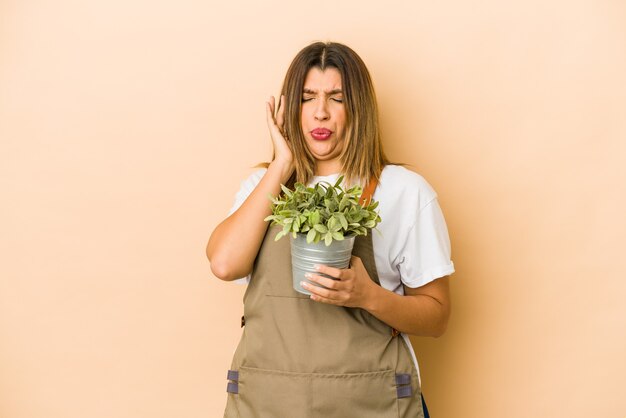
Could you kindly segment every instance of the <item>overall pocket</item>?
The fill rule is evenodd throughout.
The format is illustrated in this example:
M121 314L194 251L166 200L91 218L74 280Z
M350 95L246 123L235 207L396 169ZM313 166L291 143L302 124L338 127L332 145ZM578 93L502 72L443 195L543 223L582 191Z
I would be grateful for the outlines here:
M241 418L313 418L317 417L330 418L398 418L398 412L396 383L394 370L359 373L339 374L309 373L297 373L241 367L239 371L238 408Z

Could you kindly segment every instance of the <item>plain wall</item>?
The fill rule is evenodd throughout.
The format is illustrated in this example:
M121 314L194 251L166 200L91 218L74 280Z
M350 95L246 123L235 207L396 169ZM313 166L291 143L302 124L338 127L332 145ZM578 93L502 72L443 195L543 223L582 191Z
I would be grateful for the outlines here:
M225 404L226 371L239 338L244 287L214 279L203 251L211 230L225 217L240 183L257 163L272 156L263 102L278 91L288 64L298 50L314 40L335 40L352 46L367 63L377 88L387 155L410 165L436 188L449 226L457 272L452 276L453 312L448 332L440 339L414 338L429 408L434 418L619 417L626 416L626 330L624 240L626 236L626 2L614 0L387 2L340 1L296 2L199 2L2 0L0 8L0 418L220 417Z

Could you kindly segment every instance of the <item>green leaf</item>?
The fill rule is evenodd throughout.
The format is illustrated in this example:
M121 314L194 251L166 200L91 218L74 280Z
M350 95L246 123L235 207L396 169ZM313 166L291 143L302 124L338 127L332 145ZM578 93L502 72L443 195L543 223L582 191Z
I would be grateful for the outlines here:
M308 232L306 240L308 244L314 241L316 236L319 233L314 229L312 229Z
M332 232L332 236L334 240L340 241L344 240L344 235L342 233L338 232Z
M285 185L281 184L281 188L283 192L284 192L287 197L291 197L293 193L290 189L288 189Z
M328 246L332 243L332 233L328 232L327 232L324 237L325 245Z
M321 224L316 224L313 226L314 230L315 230L323 234L328 232L327 227Z
M320 222L320 215L319 211L315 211L311 213L309 222L313 225L319 224Z
M343 229L346 230L348 229L348 223L344 214L342 213L337 213L335 216L339 221Z
M283 230L278 233L277 234L274 240L275 241L277 241L284 236L288 234L288 231Z
M342 211L348 206L349 202L349 198L347 195L343 195L343 196L341 199L339 206L339 210Z

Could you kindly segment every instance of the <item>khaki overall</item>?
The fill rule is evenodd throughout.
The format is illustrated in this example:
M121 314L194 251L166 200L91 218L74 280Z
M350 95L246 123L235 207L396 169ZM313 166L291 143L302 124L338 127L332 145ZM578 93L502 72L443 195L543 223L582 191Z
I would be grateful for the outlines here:
M405 340L389 326L362 309L341 307L312 301L308 296L295 291L292 286L290 244L289 239L273 240L280 227L276 226L268 229L257 257L250 282L244 296L244 310L245 326L228 374L226 418L423 418L420 389L416 369ZM375 266L371 235L356 237L353 254L361 258L372 280L380 284ZM364 192L364 197L371 198L375 183Z

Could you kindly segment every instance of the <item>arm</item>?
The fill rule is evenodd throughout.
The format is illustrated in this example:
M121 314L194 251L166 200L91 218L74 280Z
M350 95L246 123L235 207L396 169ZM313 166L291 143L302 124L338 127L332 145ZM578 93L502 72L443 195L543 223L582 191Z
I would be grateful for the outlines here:
M420 336L428 336L439 337L445 332L451 308L448 276L440 278L416 289L405 287L405 296L396 294L383 288L372 281L359 257L352 257L350 269L338 269L326 266L319 266L318 271L340 280L335 280L317 275L312 275L307 278L328 288L326 289L305 284L306 289L312 292L311 299L318 302L365 309L373 315L390 326L404 333Z
M268 195L277 196L280 192L280 183L286 183L293 171L292 155L288 145L281 132L283 122L284 110L279 101L277 115L274 119L274 100L272 96L266 107L267 119L274 147L275 157L260 182L237 211L227 218L217 226L211 235L206 248L206 253L211 265L211 269L215 276L223 280L229 281L247 276L251 272L253 264L267 229L267 223L263 219L271 214L270 204L268 200Z
M367 307L363 307L382 321L402 332L413 335L439 337L445 333L451 310L449 291L449 280L447 276L435 280L419 288L409 288L404 285L405 296L398 295L379 286L375 290L377 294L372 296Z
M223 280L230 281L246 276L251 272L253 264L265 234L268 224L263 219L271 214L270 203L267 195L277 196L280 191L280 183L286 183L289 177L286 170L272 162L258 185L237 211L220 223L212 233L207 246L206 253L211 265L211 269L215 276Z

